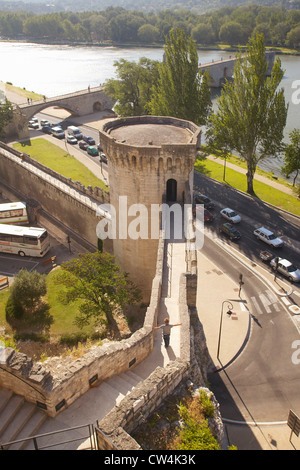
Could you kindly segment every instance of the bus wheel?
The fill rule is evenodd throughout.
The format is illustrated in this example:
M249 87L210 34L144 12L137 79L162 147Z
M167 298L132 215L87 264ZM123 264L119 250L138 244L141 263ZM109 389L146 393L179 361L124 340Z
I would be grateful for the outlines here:
M19 256L24 257L25 255L26 254L22 251L20 251L18 252Z

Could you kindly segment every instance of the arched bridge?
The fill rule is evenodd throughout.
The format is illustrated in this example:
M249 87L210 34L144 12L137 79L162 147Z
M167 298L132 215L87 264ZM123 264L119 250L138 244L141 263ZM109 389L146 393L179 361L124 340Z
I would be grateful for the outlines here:
M222 87L226 80L232 80L233 78L234 67L237 60L237 57L230 57L230 58L199 65L199 71L202 72L209 70L210 82L209 84L211 88L218 88ZM266 60L268 64L267 75L271 75L275 57L275 52L269 51L266 54Z
M111 110L113 105L112 101L104 92L104 88L100 86L68 94L25 103L14 106L14 115L12 123L8 127L6 135L10 137L25 138L29 137L28 128L28 123L34 115L49 107L58 107L66 110L75 116L84 116L98 111Z

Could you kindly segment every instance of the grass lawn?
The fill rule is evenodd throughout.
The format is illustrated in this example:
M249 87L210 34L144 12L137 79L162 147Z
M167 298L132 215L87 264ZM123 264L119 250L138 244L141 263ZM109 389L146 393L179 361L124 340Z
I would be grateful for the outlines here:
M258 181L254 180L254 189L256 197L277 207L292 213L300 217L300 204L298 199L294 196L289 195L272 187L271 183L268 185ZM200 172L218 181L223 182L223 175L224 169L223 165L207 159L204 157L198 157L195 164L195 169ZM246 176L237 171L231 169L227 167L226 170L226 184L235 188L243 192L246 192L247 186Z
M41 100L43 97L43 96L34 92L30 91L29 91L24 88L17 87L11 84L7 83L5 85L7 91L9 91L17 94L21 96L24 96L24 98L29 98L33 100L33 101L37 100Z
M50 306L50 313L52 316L54 321L50 328L50 337L58 338L62 335L69 334L77 334L81 333L92 334L95 330L94 326L89 326L82 328L77 327L74 323L74 319L78 312L78 302L65 305L59 301L59 294L61 291L61 286L54 281L55 271L53 271L47 275L47 292L46 299ZM9 287L4 290L0 291L0 327L4 327L10 329L9 325L6 323L5 308L9 295Z
M74 181L80 181L85 187L90 186L94 187L97 186L105 190L109 190L102 180L98 178L84 165L71 155L65 150L43 138L32 139L32 140L14 144L13 147L19 151L27 153L34 159L51 169L64 176L70 178Z

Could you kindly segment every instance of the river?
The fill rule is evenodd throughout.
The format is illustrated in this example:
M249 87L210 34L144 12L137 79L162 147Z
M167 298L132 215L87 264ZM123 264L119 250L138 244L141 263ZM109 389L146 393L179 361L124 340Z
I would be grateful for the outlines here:
M73 92L102 84L109 78L114 78L116 70L113 63L121 58L131 61L137 61L143 56L153 60L162 60L163 54L163 48L135 47L128 48L110 47L93 47L45 45L16 42L0 42L0 52L1 64L0 81L5 82L10 82L14 85L50 97ZM300 128L300 104L292 103L292 95L296 90L292 88L293 83L300 79L299 75L300 65L300 56L287 56L281 55L280 57L285 74L281 84L284 89L286 100L289 105L287 124L285 130L285 141L288 142L288 133L295 128ZM203 64L232 56L233 52L216 51L210 50L208 51L198 51L199 63ZM277 159L271 158L260 163L260 167L269 171L273 171L275 175L280 176L280 168L282 164L282 158Z

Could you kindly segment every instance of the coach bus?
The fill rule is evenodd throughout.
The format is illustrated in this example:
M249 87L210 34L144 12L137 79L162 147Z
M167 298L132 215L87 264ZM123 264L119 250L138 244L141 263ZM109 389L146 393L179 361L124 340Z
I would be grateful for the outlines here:
M49 236L46 229L34 227L26 227L0 224L0 252L4 253L15 254L22 256L42 257L50 250L50 243Z
M26 203L22 202L12 202L10 203L6 203L0 204L0 224L4 224L23 225L28 223L28 217L27 212Z

